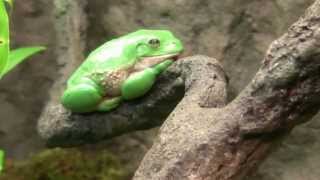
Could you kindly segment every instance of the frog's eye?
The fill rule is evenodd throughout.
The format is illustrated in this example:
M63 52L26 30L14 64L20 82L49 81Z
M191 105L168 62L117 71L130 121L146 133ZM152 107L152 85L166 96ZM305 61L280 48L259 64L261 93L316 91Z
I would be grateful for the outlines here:
M148 42L151 47L154 48L158 48L160 45L160 40L158 39L150 39L152 40L148 40L150 41Z

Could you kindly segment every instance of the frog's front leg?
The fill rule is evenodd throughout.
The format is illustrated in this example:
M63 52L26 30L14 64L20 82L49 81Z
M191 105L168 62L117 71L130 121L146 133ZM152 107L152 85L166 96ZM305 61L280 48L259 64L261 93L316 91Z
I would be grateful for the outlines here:
M143 96L145 94L150 90L155 81L157 76L170 66L173 62L171 60L167 60L153 67L147 68L145 70L131 74L128 78L123 84L121 88L121 92L123 99L128 100Z
M155 71L155 72L158 75L167 69L173 62L172 60L167 60L151 68Z

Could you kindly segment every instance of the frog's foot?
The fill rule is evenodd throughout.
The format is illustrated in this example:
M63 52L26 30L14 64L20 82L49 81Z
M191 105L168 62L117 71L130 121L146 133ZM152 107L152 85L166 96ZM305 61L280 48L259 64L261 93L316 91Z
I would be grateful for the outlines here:
M157 75L161 73L167 69L172 63L173 65L173 60L167 60L163 62L153 67L153 68L157 74Z
M97 106L101 101L103 99L96 87L89 84L80 84L67 89L64 93L62 97L62 103L66 108L71 110L73 112L80 112L78 113L90 112L96 109Z
M112 110L117 107L119 107L117 106L121 103L122 99L121 97L115 97L113 98L107 99L109 98L107 98L100 103L97 108L97 111L104 112L106 112Z

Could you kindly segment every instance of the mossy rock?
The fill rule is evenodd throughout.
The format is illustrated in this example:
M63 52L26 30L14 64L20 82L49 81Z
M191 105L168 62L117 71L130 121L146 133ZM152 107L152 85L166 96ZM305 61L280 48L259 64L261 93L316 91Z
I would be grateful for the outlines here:
M127 179L126 174L121 168L119 161L107 151L103 151L98 154L81 152L80 150L74 149L55 149L53 150L47 150L34 156L31 159L24 162L16 163L11 164L8 162L4 170L2 175L0 175L0 180L120 180Z

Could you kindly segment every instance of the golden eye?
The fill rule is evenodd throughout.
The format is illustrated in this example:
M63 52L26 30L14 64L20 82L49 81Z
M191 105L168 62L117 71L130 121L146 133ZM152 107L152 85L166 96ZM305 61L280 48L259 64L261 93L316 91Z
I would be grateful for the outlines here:
M153 39L149 40L148 44L149 42L149 44L152 48L156 48L160 46L160 42L159 39Z

